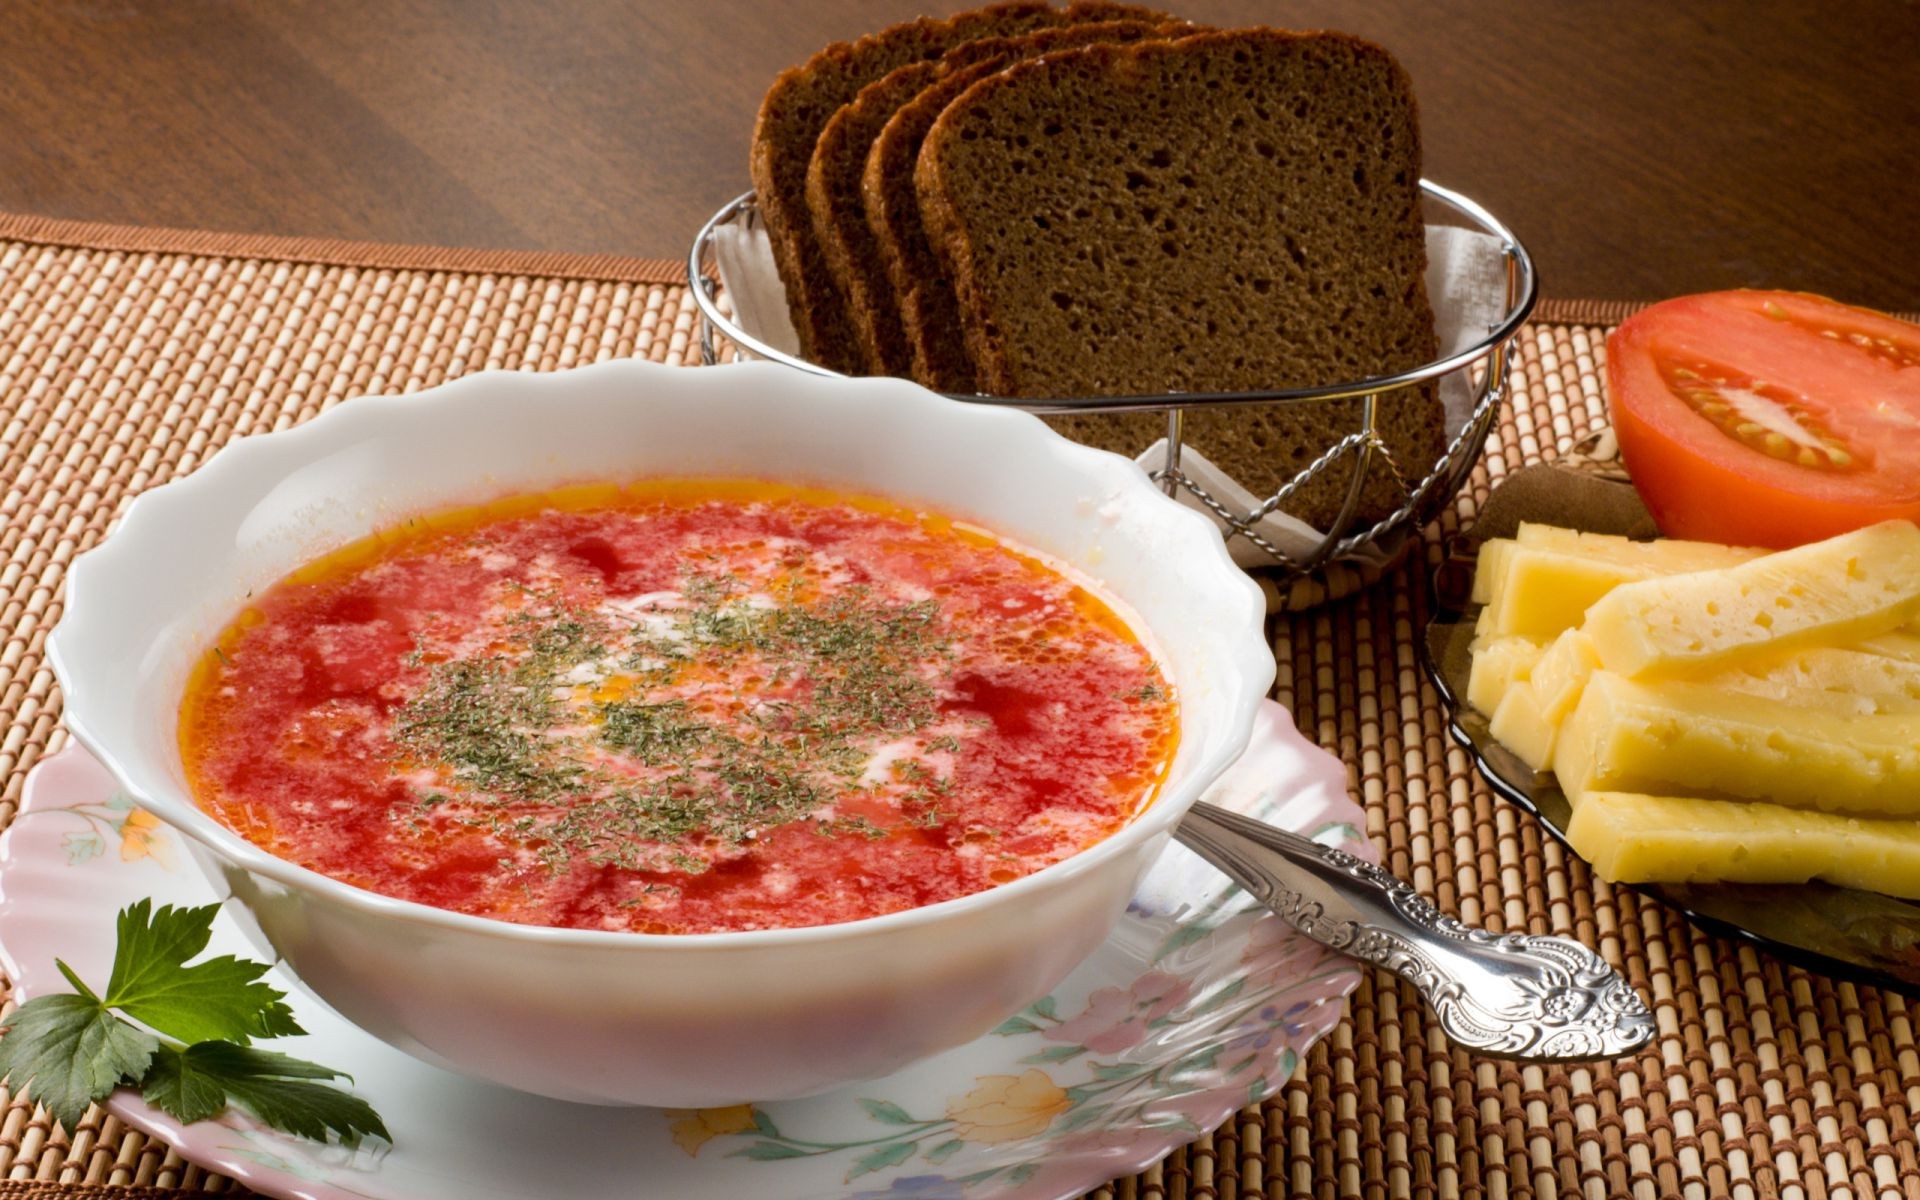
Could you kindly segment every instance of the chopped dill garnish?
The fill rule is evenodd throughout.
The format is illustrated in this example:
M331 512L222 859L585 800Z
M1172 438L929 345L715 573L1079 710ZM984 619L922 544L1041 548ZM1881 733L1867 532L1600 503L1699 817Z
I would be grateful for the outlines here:
M426 686L399 710L394 726L397 743L424 759L444 762L456 782L472 789L528 800L552 799L580 783L579 766L555 760L547 753L537 733L553 724L557 706L551 691L530 661L516 664L501 655L446 661L432 668Z
M837 819L823 824L827 833L847 832L877 840L888 836L888 831L865 817L856 815Z
M434 766L458 797L435 791L413 806L413 823L442 818L522 844L550 871L563 871L574 862L633 871L700 872L765 831L814 816L856 790L874 747L923 729L939 716L938 693L926 677L945 669L951 653L935 602L887 603L856 586L808 604L789 586L786 602L769 603L735 576L691 571L683 577L680 606L648 611L646 620L621 629L599 616L549 606L520 611L507 620L511 646L428 665L425 684L395 715L395 739L414 766ZM885 837L888 831L862 816L815 821L819 833ZM952 785L911 757L895 763L896 777L942 792ZM765 681L761 691L745 691L713 681L744 673ZM610 670L624 680L611 697L597 690ZM929 803L906 814L914 824L928 824Z
M930 829L942 826L954 818L955 814L939 807L938 798L922 790L916 790L903 798L901 804L902 809L916 826Z
M712 727L692 717L684 699L656 703L619 701L602 704L599 709L603 722L600 733L602 741L650 766L679 761L710 742L715 732Z

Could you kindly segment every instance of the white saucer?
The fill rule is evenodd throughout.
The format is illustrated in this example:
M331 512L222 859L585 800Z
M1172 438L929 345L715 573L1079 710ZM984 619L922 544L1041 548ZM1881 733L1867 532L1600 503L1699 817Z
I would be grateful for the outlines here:
M285 990L308 1036L274 1041L271 1047L349 1072L394 1133L394 1145L349 1153L258 1127L237 1112L186 1127L123 1090L106 1103L125 1122L176 1147L184 1158L271 1195L319 1200L428 1200L552 1196L732 1200L745 1194L772 1200L1055 1200L1146 1167L1284 1085L1310 1046L1339 1020L1359 969L1268 915L1201 861L1176 845L1157 864L1107 943L1044 1000L982 1039L883 1079L808 1100L689 1112L573 1106L468 1080L417 1061L359 1032L278 969L267 978ZM193 906L217 899L171 831L129 806L107 772L75 747L44 761L29 778L21 810L0 844L0 960L20 1000L69 988L53 967L56 955L98 987L112 964L115 912L136 899ZM1361 811L1347 796L1345 767L1299 735L1283 707L1265 703L1251 748L1206 798L1371 859ZM211 952L258 956L224 916L216 924Z

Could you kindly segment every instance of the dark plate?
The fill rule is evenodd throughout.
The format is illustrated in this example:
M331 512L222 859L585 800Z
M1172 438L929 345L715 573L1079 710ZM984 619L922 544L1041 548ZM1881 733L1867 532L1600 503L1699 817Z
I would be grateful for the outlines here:
M1638 892L1657 899L1711 932L1738 938L1818 974L1886 988L1920 998L1920 902L1815 882L1801 885L1630 885ZM1424 666L1443 696L1452 737L1473 756L1479 769L1497 794L1536 815L1548 832L1563 843L1571 807L1551 773L1536 773L1490 735L1487 718L1464 703L1471 662L1469 652L1480 607L1441 595L1421 649ZM1448 572L1454 591L1465 574L1458 569Z

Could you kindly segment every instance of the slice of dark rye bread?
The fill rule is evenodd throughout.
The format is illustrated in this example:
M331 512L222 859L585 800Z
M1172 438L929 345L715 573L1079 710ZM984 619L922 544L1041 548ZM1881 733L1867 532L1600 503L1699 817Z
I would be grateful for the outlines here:
M906 376L911 368L911 355L883 252L869 226L860 184L870 146L896 110L959 66L982 59L968 53L981 45L1000 48L986 57L1006 58L1008 43L1031 38L1049 40L1049 49L1089 44L1095 38L1059 39L1069 31L1112 30L1117 41L1138 38L1157 26L1142 22L1116 21L1042 29L1018 38L988 38L962 43L938 60L916 62L898 68L865 87L829 120L816 143L807 174L807 201L818 238L841 296L868 373Z
M859 202L871 240L869 244L889 286L871 303L870 321L876 332L898 327L907 361L889 360L888 374L908 374L924 385L947 392L974 392L976 379L962 340L955 294L925 238L912 174L922 140L944 107L978 79L1013 62L1053 51L1098 43L1125 43L1152 38L1167 39L1199 31L1201 27L1182 22L1113 21L1049 29L1010 38L981 39L958 46L939 61L937 77L891 110L858 169ZM864 91L853 107L858 108L876 91L909 70L904 68ZM863 305L853 304L856 326L863 322Z
M805 199L807 168L818 137L833 114L867 84L908 63L937 58L960 43L982 37L1008 36L1044 27L1139 15L1146 11L1115 4L1078 4L1058 10L1036 0L1012 0L944 19L919 18L849 42L835 43L779 76L762 101L752 138L750 166L759 212L765 224L803 356L836 370L858 374L862 358L815 232Z
M988 392L1029 397L1240 390L1316 385L1392 373L1433 359L1438 342L1426 293L1417 115L1407 75L1385 50L1346 34L1240 30L1124 46L1095 46L1017 63L974 84L944 110L922 145L915 186L931 242L955 282L970 356ZM1210 458L1256 492L1275 488L1359 424L1359 400L1192 412L1187 436ZM1395 461L1411 481L1423 476L1444 450L1444 417L1432 386L1381 396L1378 428ZM1159 417L1066 418L1073 435L1136 452L1163 428ZM1336 469L1295 494L1285 510L1323 528L1338 514L1348 473ZM1365 483L1360 515L1377 520L1400 502L1392 472L1376 466Z
M937 80L942 74L939 61L922 61L900 67L865 87L829 120L815 147L807 177L807 202L819 243L839 291L867 374L908 375L912 358L881 253L867 224L857 181L872 141L898 107Z

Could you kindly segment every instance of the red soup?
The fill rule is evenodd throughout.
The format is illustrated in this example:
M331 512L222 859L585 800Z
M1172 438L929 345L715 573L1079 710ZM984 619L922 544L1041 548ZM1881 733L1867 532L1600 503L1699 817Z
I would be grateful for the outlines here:
M518 923L681 934L818 925L880 915L966 895L1024 876L1108 837L1150 802L1176 743L1175 709L1166 679L1129 625L1083 583L1031 552L953 520L875 499L760 482L679 480L548 493L411 521L311 564L254 597L197 669L183 700L179 740L197 802L227 825L274 855L381 894Z

